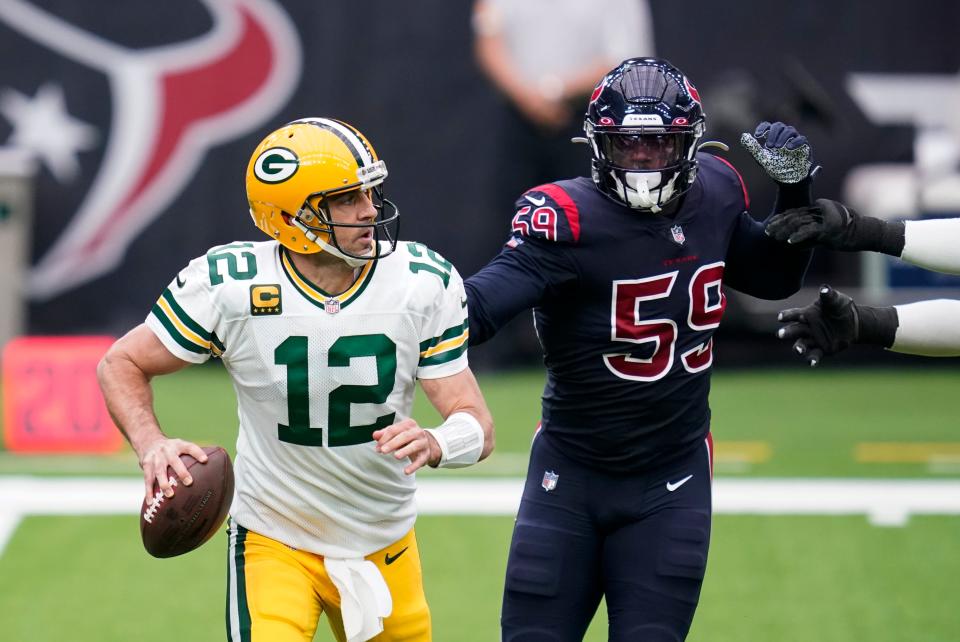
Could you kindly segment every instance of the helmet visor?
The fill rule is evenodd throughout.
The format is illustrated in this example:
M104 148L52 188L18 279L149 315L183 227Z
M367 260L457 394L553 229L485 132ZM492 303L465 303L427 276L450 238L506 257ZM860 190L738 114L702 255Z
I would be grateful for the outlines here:
M691 135L687 132L641 133L632 132L596 132L601 152L609 164L618 168L629 170L657 170L676 166L683 160L687 147L685 139Z

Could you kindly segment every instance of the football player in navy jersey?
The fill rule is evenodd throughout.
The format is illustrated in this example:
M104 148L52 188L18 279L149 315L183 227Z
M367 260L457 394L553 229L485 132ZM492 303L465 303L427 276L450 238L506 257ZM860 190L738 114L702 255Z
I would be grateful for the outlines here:
M516 314L532 308L548 374L542 401L542 428L534 440L526 482L510 548L501 621L504 642L562 642L581 640L603 595L607 602L610 641L656 642L685 640L697 604L707 559L711 520L711 449L708 399L714 330L719 326L726 303L723 286L766 299L782 299L799 290L810 252L766 237L763 224L750 216L747 191L738 172L723 158L698 151L706 126L698 92L682 72L664 60L645 58L626 60L603 78L591 96L584 121L585 139L592 152L592 175L533 187L518 198L511 236L499 255L466 282L471 344L483 343ZM792 126L764 123L744 143L780 187L775 211L810 204L810 145Z

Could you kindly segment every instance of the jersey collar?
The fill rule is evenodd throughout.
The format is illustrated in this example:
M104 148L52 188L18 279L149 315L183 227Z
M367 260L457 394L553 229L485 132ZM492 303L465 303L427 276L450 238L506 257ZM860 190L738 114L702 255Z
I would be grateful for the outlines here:
M281 268L290 282L297 291L311 303L327 311L338 310L345 307L357 299L369 284L375 271L378 261L372 260L366 263L354 283L345 291L336 295L328 293L311 282L297 269L286 248L278 245Z

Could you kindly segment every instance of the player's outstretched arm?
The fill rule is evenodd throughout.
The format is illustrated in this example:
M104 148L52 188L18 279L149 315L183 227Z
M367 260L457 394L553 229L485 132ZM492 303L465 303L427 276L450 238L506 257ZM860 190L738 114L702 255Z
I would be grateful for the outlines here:
M773 216L767 222L766 231L769 236L799 247L811 247L817 245L840 251L874 251L901 258L905 261L927 269L950 274L960 274L960 253L955 252L960 240L960 218L913 221L886 221L861 215L841 202L819 198L812 206L790 209Z
M939 299L894 306L899 323L893 343L889 350L902 353L926 356L960 356L960 326L956 323L960 315L960 301L955 300Z
M817 199L813 205L789 209L774 215L766 222L766 233L774 239L799 247L821 246L838 251L875 251L899 257L904 249L904 223L897 221L889 222L871 217L863 216L840 202L827 199Z
M494 431L493 420L472 371L468 368L454 375L435 379L420 379L421 386L430 402L446 420L439 426L431 429L422 428L412 419L406 419L373 433L379 452L390 453L399 460L409 456L411 463L403 470L407 474L411 474L424 465L457 468L470 465L487 457L494 448Z
M100 362L97 371L99 383L110 414L137 454L144 476L146 499L152 497L154 480L167 497L174 494L166 472L168 465L185 485L190 485L192 480L179 456L184 453L189 454L199 461L206 462L207 456L200 447L184 440L167 438L161 430L153 408L153 395L149 380L155 376L174 372L191 364L172 355L147 326L142 323L114 343Z
M891 307L873 307L856 304L851 298L827 286L822 286L818 300L809 306L782 311L778 319L785 324L777 333L780 338L794 341L794 350L814 367L826 355L837 353L852 343L881 346L895 352L924 356L960 356L960 328L955 321L960 315L960 301L943 299L924 301Z
M960 274L960 252L956 251L960 243L960 218L904 221L904 240L900 257L905 261L927 269L950 274Z
M806 307L789 309L779 313L778 320L785 325L778 330L777 337L793 342L794 351L812 366L816 366L824 356L836 354L854 343L880 346L889 348L893 345L899 323L897 312L893 307L870 307L856 304L852 298L824 284L820 289L818 299Z

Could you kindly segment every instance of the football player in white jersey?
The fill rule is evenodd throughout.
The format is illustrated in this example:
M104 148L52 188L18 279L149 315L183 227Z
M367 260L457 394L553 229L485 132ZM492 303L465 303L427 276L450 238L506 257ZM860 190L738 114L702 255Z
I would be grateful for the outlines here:
M310 642L324 612L338 641L430 641L430 614L424 596L414 524L414 472L422 466L461 467L485 458L493 448L493 422L467 361L467 309L461 277L450 263L424 245L396 240L397 207L381 195L387 169L364 136L348 124L327 117L294 121L268 135L253 152L246 174L247 195L254 223L272 239L264 242L236 242L213 248L181 270L161 294L145 322L117 341L102 360L98 373L109 410L139 457L148 497L155 481L166 495L174 493L166 473L169 465L184 484L192 482L178 455L185 453L206 460L198 445L165 435L153 411L150 378L219 356L235 384L240 424L235 463L236 485L229 526L228 639L234 642ZM416 380L445 421L434 429L421 428L410 416Z

